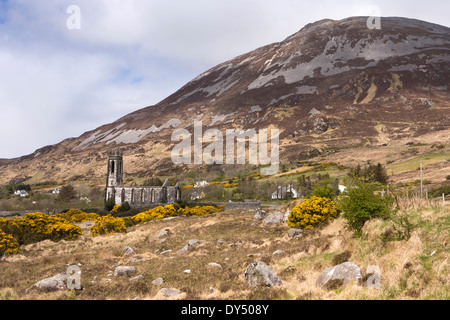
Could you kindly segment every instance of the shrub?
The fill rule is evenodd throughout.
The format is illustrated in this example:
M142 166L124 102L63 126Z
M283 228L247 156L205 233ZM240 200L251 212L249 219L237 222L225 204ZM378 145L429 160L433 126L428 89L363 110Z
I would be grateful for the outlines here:
M95 220L99 217L100 217L98 214L94 213L87 213L77 209L71 209L65 213L58 214L57 216L72 223L79 223L90 220Z
M18 251L19 245L18 241L10 234L7 234L0 230L0 257L4 255L14 254Z
M305 200L300 204L293 208L289 214L287 224L291 227L298 227L302 229L313 229L323 223L330 220L334 219L337 215L337 209L336 205L332 200L328 198L312 196L311 198Z
M50 215L43 213L38 212L34 213L27 213L25 217L13 220L9 219L0 219L0 228L4 232L11 234L18 242L21 245L33 243L49 239L53 241L66 240L71 240L76 238L82 233L81 228L72 224L62 216L58 215Z
M107 216L100 217L95 220L95 225L92 226L90 230L93 236L105 235L109 235L113 234L117 232L122 233L126 233L126 226L124 220L120 218L116 218L110 215L105 215Z
M124 202L118 209L118 212L126 212L130 210L131 208L131 207L128 202Z
M366 221L372 218L378 217L383 218L389 218L394 201L394 199L390 196L382 196L374 193L374 185L364 183L360 183L355 187L347 189L347 196L342 198L340 202L340 207L344 212L343 216L346 220L349 228L359 234Z
M329 180L322 180L317 183L313 190L311 194L312 196L328 198L332 200L334 200L336 193L335 189L329 184Z
M77 226L67 222L59 222L57 223L49 224L47 232L49 236L49 239L53 241L57 241L62 239L67 240L72 240L78 238L82 233L82 232L81 228Z
M65 185L61 187L58 199L59 200L63 202L69 202L76 199L77 197L77 195L75 189L72 185Z
M108 198L105 202L104 206L105 210L109 212L114 208L115 204L115 200L112 198Z

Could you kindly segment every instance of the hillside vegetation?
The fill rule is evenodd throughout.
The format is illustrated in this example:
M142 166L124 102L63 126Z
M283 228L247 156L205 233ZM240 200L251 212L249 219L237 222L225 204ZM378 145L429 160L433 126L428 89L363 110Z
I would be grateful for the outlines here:
M88 224L79 224L84 233L75 240L54 242L47 240L22 246L17 254L4 256L0 261L0 299L250 299L446 299L450 298L448 257L449 253L449 228L450 224L449 205L417 199L401 200L401 208L394 218L386 219L377 218L366 221L359 238L347 228L346 220L341 216L314 230L305 230L303 236L296 239L288 236L289 228L286 223L268 225L264 222L253 220L254 210L229 210L209 215L176 216L170 219L154 220L127 227L127 232L92 237ZM316 280L324 269L350 260L360 267L363 273L363 280L359 283L325 289L316 287ZM68 265L79 265L83 290L64 290L53 292L43 292L27 289L40 280L66 271ZM255 260L261 260L267 263L282 280L282 284L271 288L249 289L246 284L244 274L247 267ZM380 289L371 289L366 286L369 266L377 266L380 271ZM129 277L114 276L113 271L119 265L136 267L135 273ZM179 289L180 293L168 298L161 293L161 288ZM188 250L181 250L192 239L200 240ZM134 249L134 254L126 255L123 250L126 245ZM293 208L295 202L282 209L286 211ZM162 283L152 281L162 277Z

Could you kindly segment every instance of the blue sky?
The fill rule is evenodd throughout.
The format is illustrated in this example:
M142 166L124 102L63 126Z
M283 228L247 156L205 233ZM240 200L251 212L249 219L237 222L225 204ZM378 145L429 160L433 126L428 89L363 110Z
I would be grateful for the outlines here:
M351 16L371 15L377 7L382 16L399 16L418 19L449 26L450 1L421 1L317 0L313 1L297 0L94 0L0 0L0 108L3 120L0 129L0 158L10 158L29 154L44 146L57 143L66 138L79 136L84 132L113 121L135 110L157 103L206 70L222 62L267 44L283 40L307 24L324 18L341 19ZM69 16L65 10L74 3L81 9L81 30L69 30L65 24Z

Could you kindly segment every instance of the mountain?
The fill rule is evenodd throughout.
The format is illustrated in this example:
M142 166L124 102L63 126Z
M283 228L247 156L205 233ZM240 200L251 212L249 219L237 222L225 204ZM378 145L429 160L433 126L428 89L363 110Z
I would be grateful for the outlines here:
M367 17L352 17L338 21L326 19L307 25L298 32L279 42L262 47L223 63L203 73L157 104L129 114L114 122L85 133L79 137L67 139L58 144L42 148L29 155L20 158L0 161L0 183L16 180L40 181L70 179L78 176L103 181L106 168L106 150L119 147L125 150L127 174L134 175L168 174L176 170L187 170L185 166L174 166L169 155L176 142L171 142L171 136L176 127L192 131L194 121L202 121L204 129L216 128L224 132L228 129L253 129L278 128L280 132L280 162L292 163L315 156L339 154L344 159L345 151L354 147L394 146L410 142L445 143L450 140L449 68L450 28L418 20L394 17L381 19L381 29L369 29L366 24Z

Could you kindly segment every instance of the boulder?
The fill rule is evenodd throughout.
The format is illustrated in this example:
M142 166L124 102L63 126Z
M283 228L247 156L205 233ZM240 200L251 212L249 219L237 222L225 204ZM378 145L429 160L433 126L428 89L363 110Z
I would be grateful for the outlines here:
M137 271L138 270L134 267L130 266L119 266L117 267L116 267L114 272L114 276L129 276Z
M128 245L127 245L123 248L122 253L125 256L136 254L135 250L131 247Z
M266 211L262 210L261 208L257 208L255 211L253 218L254 221L259 221L264 219L267 215Z
M328 288L337 284L344 284L344 285L353 281L358 281L362 278L362 274L361 270L355 263L351 262L346 262L336 266L325 269L320 275L316 281L316 286L321 287L326 287Z
M304 231L304 230L297 228L291 228L288 230L288 234L289 238L298 239L302 237L303 237Z
M156 238L166 237L172 234L172 231L169 229L164 229L160 231L155 237Z
M202 242L202 241L195 239L190 239L187 244L181 249L177 251L177 254L182 254L189 251L190 250L196 245Z
M180 290L174 289L162 288L160 291L161 294L167 297L169 297L180 294L181 292Z
M328 129L328 125L326 121L322 118L320 117L315 119L312 126L312 130L317 134L321 134L327 131Z
M61 290L67 289L67 280L69 276L67 273L61 273L52 277L46 278L39 281L27 289L26 290L27 293L31 290L45 291L46 292Z
M273 252L272 256L280 256L285 254L285 251L283 250L275 250L277 251Z
M161 285L163 284L163 280L160 276L160 278L158 278L152 281L151 284L154 285Z
M267 216L263 221L268 225L269 225L281 224L287 221L287 217L288 213L287 214L280 211L277 211Z
M223 269L223 268L220 264L212 262L213 263L208 263L208 266L216 268Z
M246 283L249 288L265 287L269 287L281 285L282 281L268 265L262 261L253 261L245 271L245 277Z

